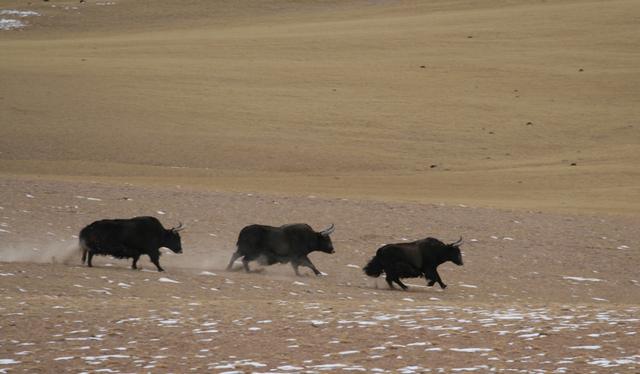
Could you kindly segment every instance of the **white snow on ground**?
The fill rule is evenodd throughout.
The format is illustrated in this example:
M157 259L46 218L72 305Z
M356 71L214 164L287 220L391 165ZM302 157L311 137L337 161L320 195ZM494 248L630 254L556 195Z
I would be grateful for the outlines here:
M563 276L563 279L577 281L584 281L595 282L599 282L603 281L602 279L594 278L572 277L574 276Z
M77 195L76 198L81 199L85 199L91 201L102 201L102 199L93 197L86 197L81 195Z
M424 342L416 342L414 343L410 343L406 345L407 347L416 346L424 346L428 344Z
M10 10L0 10L0 15L8 15L22 17L35 16L39 16L40 14L34 11L28 11L12 10L8 9Z
M320 364L322 365L318 365L310 366L310 368L312 368L322 370L326 370L337 369L342 368L348 366L344 364Z
M0 30L8 30L21 28L26 26L26 24L18 20L0 18Z
M22 28L26 26L27 24L19 20L10 18L0 18L0 30L9 30ZM24 11L8 9L0 10L0 16L5 16L18 17L22 18L32 16L39 16L40 14L36 12L32 11ZM26 197L33 198L33 196L29 194L26 194Z
M123 355L116 354L112 355L91 356L89 356L83 357L84 360L89 361L105 361L111 359L122 359L129 358L131 357L127 355Z
M469 288L478 288L478 286L474 285L463 284L461 283L460 282L459 286Z
M20 361L16 361L12 359L0 359L0 365L3 365L16 364L20 363Z
M340 355L347 355L359 353L359 351L355 350L352 350L348 351L344 351L337 353Z
M179 323L179 321L175 319L170 319L166 320L161 320L158 322L162 325L174 325Z
M623 365L634 365L640 363L640 355L633 355L635 356L624 357L617 359L611 360L600 358L588 362L589 364L604 367L615 367Z
M169 278L163 277L162 277L158 279L159 282L170 283L180 283L179 281L173 280Z
M462 372L471 371L486 370L490 368L486 365L480 365L480 366L464 368L452 368L451 371L454 372Z
M280 370L287 371L297 371L302 370L305 368L296 366L288 365L284 365L282 366L276 367Z
M63 361L70 360L74 358L74 356L62 356L64 357L59 357L54 359L54 361Z
M451 351L460 352L472 353L479 352L488 352L494 350L490 348L452 348L450 349Z
M575 349L592 350L596 350L601 348L601 346L599 345L587 345L583 346L572 346L567 348L571 349Z

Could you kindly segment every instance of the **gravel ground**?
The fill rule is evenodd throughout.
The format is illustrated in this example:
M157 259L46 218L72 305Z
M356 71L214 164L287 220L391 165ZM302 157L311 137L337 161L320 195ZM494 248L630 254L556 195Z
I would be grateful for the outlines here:
M165 189L125 185L2 179L0 191L0 292L0 371L5 372L310 372L337 371L396 372L514 371L531 372L638 372L640 365L638 342L640 288L637 221L634 217L571 215L452 206L233 193L214 193L181 188ZM78 230L95 219L154 214L168 227L182 221L189 227L183 234L184 255L163 255L161 262L167 271L158 274L148 259L141 259L142 271L129 270L130 261L99 257L93 269L81 266L76 244ZM254 273L224 270L239 230L248 223L282 224L288 222L309 222L316 230L335 222L334 255L315 253L309 257L327 276L315 277L306 268L298 278L288 265L271 266ZM367 278L360 269L381 244L421 238L430 235L450 242L463 235L464 267L446 264L439 269L448 289L427 288L423 279L411 279L409 291L389 291L384 281Z

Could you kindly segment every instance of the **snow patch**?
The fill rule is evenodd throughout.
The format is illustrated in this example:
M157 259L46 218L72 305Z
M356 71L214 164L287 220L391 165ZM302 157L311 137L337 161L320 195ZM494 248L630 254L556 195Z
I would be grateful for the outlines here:
M0 365L3 365L16 364L20 363L20 361L16 361L12 359L0 359Z
M163 277L162 277L158 279L159 282L170 283L180 283L179 281L173 280L169 278Z
M26 24L18 20L0 18L0 30L9 30L22 28L26 26Z
M0 15L6 15L22 17L35 16L39 16L40 14L34 11L30 11L10 10L0 10Z
M563 279L567 280L580 281L599 282L603 281L602 279L594 278L575 277L571 276L563 276Z
M571 349L575 349L590 350L596 350L601 348L601 346L599 345L587 345L583 346L572 346L567 348Z
M478 288L478 286L474 285L462 284L458 284L462 287L471 288Z
M450 348L451 351L460 352L470 353L483 352L489 352L493 350L494 349L488 348Z

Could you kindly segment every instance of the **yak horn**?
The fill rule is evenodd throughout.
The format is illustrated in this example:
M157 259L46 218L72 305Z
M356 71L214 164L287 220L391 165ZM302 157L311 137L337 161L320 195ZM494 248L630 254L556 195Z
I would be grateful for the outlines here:
M462 243L463 239L462 240L462 235L459 240L455 242L450 244L452 246L457 246Z
M331 224L331 226L324 230L319 233L324 236L328 236L329 235L335 231L335 227L334 224Z
M171 229L172 231L177 232L184 230L187 227L185 226L184 226L182 222L179 221L179 225L176 227Z

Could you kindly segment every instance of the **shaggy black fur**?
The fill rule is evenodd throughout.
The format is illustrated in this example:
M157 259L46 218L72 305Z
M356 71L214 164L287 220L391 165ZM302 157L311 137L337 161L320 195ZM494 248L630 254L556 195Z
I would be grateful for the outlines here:
M88 267L92 267L92 256L97 255L107 255L116 258L133 258L132 268L137 270L137 261L141 255L148 255L159 271L165 270L159 265L160 247L166 247L176 253L182 253L181 240L179 233L180 228L164 229L161 223L154 217L137 217L129 219L107 219L94 222L82 229L79 236L79 240L82 251L82 263L88 262Z
M378 249L375 255L363 269L366 275L373 277L379 277L382 273L386 273L386 280L390 288L394 288L394 282L404 289L408 288L399 278L407 278L424 277L429 280L428 285L432 286L437 282L443 289L447 287L442 281L437 271L437 267L444 262L449 261L461 266L463 262L459 247L461 240L455 243L446 244L437 239L429 238L407 243L388 244Z

